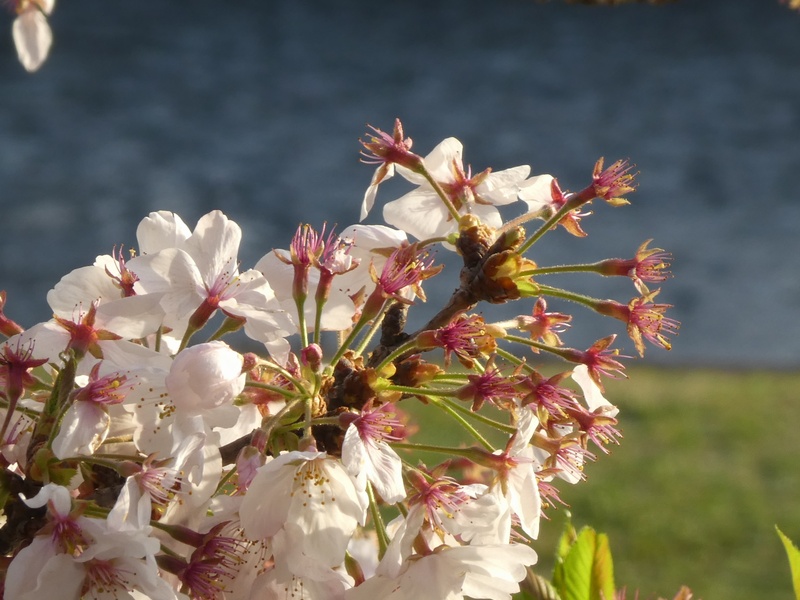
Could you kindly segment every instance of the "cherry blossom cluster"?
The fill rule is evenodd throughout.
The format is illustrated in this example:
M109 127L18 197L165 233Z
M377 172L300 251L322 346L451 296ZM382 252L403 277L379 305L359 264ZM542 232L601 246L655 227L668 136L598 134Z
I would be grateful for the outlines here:
M302 223L284 249L271 249L251 268L243 269L238 258L242 229L218 210L204 215L191 230L177 214L156 211L139 222L134 249L121 246L63 277L46 296L54 316L25 330L5 314L6 294L0 296L0 449L4 522L0 530L5 600L48 598L230 599L297 598L329 600L511 598L538 557L533 547L543 515L559 503L559 487L584 480L584 464L620 441L616 408L604 396L604 378L625 376L614 333L581 350L564 344L573 316L548 309L547 301L582 306L622 322L640 354L648 343L667 349L678 326L650 287L667 279L670 255L644 242L631 257L574 265L539 266L533 259L535 243L552 230L560 240L583 235L590 202L622 207L635 184L628 162L597 163L585 188L570 194L551 175L530 176L529 166L475 173L462 162L462 143L449 137L424 157L413 152L398 120L391 134L373 128L362 141L363 161L377 166L361 206L362 222L373 211L380 185L397 174L414 187L382 208L385 224L357 224L341 229ZM426 280L449 272L436 262L436 248L460 256L460 269L451 275L454 291L423 326L409 331L407 315L426 300ZM628 303L596 298L551 285L558 274L574 272L629 279L636 294ZM514 319L491 320L491 305L515 301L521 310Z

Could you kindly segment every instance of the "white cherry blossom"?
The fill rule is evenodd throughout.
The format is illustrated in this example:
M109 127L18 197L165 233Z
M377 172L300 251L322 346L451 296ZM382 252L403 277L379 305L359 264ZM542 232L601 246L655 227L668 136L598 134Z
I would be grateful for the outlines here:
M460 215L473 214L489 227L498 228L502 225L502 219L496 206L516 202L519 186L529 174L531 167L524 165L496 172L485 171L473 177L469 169L465 171L462 162L463 147L460 141L454 138L447 138L425 157L424 163L430 174L447 196ZM458 224L432 185L420 174L398 166L397 172L418 187L400 198L386 204L383 211L384 220L389 224L421 240L446 236L458 230Z
M367 481L371 482L375 490L386 503L394 504L405 498L406 493L402 477L402 463L398 455L386 441L400 441L400 437L392 435L393 429L402 426L391 411L393 407L387 404L373 410L365 410L347 427L342 448L342 461L348 471L355 479L360 489L365 489Z
M140 225L140 233L147 249L156 248L154 252L145 253L129 261L129 268L139 277L134 287L137 294L158 294L166 316L164 325L182 334L189 327L195 329L203 326L216 311L220 310L227 315L244 320L244 329L251 338L279 347L283 346L282 337L288 334L291 324L275 299L272 288L260 272L252 269L239 273L238 252L241 239L241 228L219 211L213 211L202 217L189 237L185 238L185 227L180 220L160 213L152 214L145 224ZM177 244L169 248L168 243Z
M355 483L340 461L323 452L293 451L281 455L262 466L251 483L240 509L241 524L250 539L270 539L283 529L289 535L290 540L303 555L323 566L336 567L342 563L347 545L357 526L364 523L368 501L364 492L358 490Z
M419 600L423 598L435 598L439 600L461 600L467 597L475 599L510 600L512 594L519 591L519 583L526 575L525 567L536 563L538 558L534 550L521 544L495 544L483 546L444 546L425 556L415 557L405 562L400 574L396 576L388 576L382 573L379 565L377 574L360 585L346 592L345 600Z

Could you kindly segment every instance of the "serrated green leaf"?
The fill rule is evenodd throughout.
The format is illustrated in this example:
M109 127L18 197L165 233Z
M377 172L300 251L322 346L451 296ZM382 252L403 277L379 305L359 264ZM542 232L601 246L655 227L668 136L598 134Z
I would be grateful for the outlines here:
M795 596L796 600L800 600L800 551L786 535L776 526L776 530L784 546L789 562Z
M591 527L582 528L575 541L570 547L559 568L557 580L554 572L554 585L563 600L613 600L614 594L613 563L606 534L597 534Z
M606 534L598 534L596 540L596 545L592 570L592 600L613 600L615 593L615 589L613 568L613 564L608 537Z
M552 579L553 585L558 592L563 595L565 584L564 562L572 546L577 541L577 533L571 522L571 515L567 512L565 525L556 547L556 553Z
M593 558L596 544L596 534L594 530L585 526L580 532L576 541L570 549L564 561L564 588L559 590L563 600L590 600Z

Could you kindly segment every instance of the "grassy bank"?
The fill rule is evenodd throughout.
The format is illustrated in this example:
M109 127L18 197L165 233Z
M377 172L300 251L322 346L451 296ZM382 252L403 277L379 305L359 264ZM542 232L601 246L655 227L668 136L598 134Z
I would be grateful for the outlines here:
M658 594L671 598L682 583L690 586L703 600L752 600L758 598L789 600L793 597L787 561L773 527L777 524L790 537L800 542L800 374L761 372L729 372L717 370L630 369L630 380L608 382L606 396L621 408L620 425L624 438L621 445L587 467L588 480L576 486L561 485L562 497L569 505L576 527L587 524L610 535L618 586L627 585L630 591L640 589L642 599ZM541 556L541 572L549 574L552 550L563 523L564 510L551 511L552 521L545 523L536 547Z
M666 370L632 370L630 381L609 383L606 395L621 408L620 421L624 437L623 444L588 468L588 481L565 491L562 497L570 504L576 524L590 524L610 534L618 581L647 594L655 592L669 597L684 582L705 600L793 599L786 557L773 528L777 524L794 540L800 540L800 375L787 373ZM552 546L548 536L541 549Z

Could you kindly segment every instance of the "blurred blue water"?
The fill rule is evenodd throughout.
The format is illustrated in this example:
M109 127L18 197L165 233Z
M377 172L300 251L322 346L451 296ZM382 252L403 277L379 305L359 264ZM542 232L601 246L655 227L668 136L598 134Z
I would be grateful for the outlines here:
M670 5L597 8L520 0L407 0L401 3L312 1L162 2L111 3L98 0L73 0L59 4L51 20L56 39L50 60L31 77L16 63L9 34L0 39L0 287L9 291L8 313L27 326L49 317L44 293L65 273L120 244L135 245L135 224L151 210L174 209L191 225L205 212L219 207L244 227L243 266L250 266L271 247L285 247L298 221L353 223L372 170L358 162L358 140L368 123L387 129L398 115L423 154L444 137L455 136L465 142L465 160L477 170L531 164L535 172L553 172L568 190L582 186L597 157L631 157L641 174L633 205L616 211L600 205L584 223L590 237L580 241L558 232L544 238L534 257L542 264L630 255L645 238L675 254L674 277L658 299L675 304L674 316L684 323L672 353L651 350L648 359L660 362L793 367L800 358L800 284L795 263L800 250L800 191L800 16L771 0L687 0ZM592 294L627 299L634 291L626 282L579 279L574 283ZM567 341L580 345L607 331L589 320L585 330L577 326ZM386 188L378 202L401 190Z

